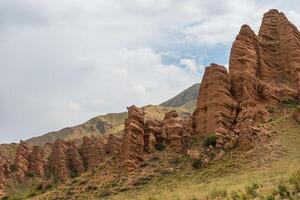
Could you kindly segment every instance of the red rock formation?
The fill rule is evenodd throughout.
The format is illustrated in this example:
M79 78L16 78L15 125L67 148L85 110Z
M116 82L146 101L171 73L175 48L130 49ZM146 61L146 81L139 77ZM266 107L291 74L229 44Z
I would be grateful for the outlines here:
M46 160L45 162L44 156L45 154L41 148L37 146L34 146L31 154L30 155L30 171L32 172L36 175L40 177L42 177L44 176L45 168Z
M113 134L109 134L108 138L107 143L105 146L105 153L109 155L118 155L120 154L121 146L122 139L119 137Z
M194 133L193 124L193 117L191 116L185 119L181 120L181 123L183 127L183 133L182 138L185 149L186 148L188 147L191 139Z
M268 117L268 112L266 108L273 108L277 106L280 101L296 101L299 92L300 64L300 35L296 27L289 22L284 15L276 10L271 10L264 15L258 37L249 26L244 25L232 46L229 65L229 72L231 81L233 97L239 102L239 113L236 122L235 131L240 135L239 144L251 143L251 136L257 134L258 130L255 126L258 122L265 121ZM249 136L244 136L245 133Z
M153 153L155 151L156 137L162 136L161 135L161 122L157 121L159 120L150 119L145 122L144 140L144 150L149 153Z
M94 136L90 136L92 137L84 137L83 140L80 150L82 157L84 161L85 165L87 169L90 169L96 166L102 161L103 161L105 155L105 151L104 149L105 143L101 139Z
M84 164L83 160L80 154L79 150L76 146L75 144L71 143L69 146L68 150L69 164L70 172L74 174L69 174L72 176L76 175L77 176L81 174L85 171Z
M124 135L122 141L121 159L122 161L123 166L128 170L132 170L136 168L137 167L139 162L143 160L144 144L144 112L135 106L134 105L128 108L127 107L128 113L128 117L125 121L125 126Z
M30 165L30 160L29 162L30 157L31 149L30 145L22 141L20 141L20 143L17 149L15 160L16 174L18 179L21 181L23 180L25 176L29 169Z
M236 116L236 109L237 105L233 98L231 94L231 87L229 77L225 68L225 67L214 64L211 64L211 66L207 67L204 74L199 90L199 95L193 117L196 134L206 136L215 134L215 133L218 128L231 129Z
M69 176L70 170L69 172L69 167L68 152L67 154L68 148L68 143L64 141L60 140L56 140L53 146L52 151L50 155L50 166L54 175L60 180L63 181L67 180Z
M5 159L0 159L0 198L4 197L6 195L5 191L5 187L7 183L7 179L9 178L11 174L10 167L10 163Z
M182 152L183 148L183 143L182 139L183 133L183 126L182 126L178 117L178 113L174 110L171 111L165 114L165 117L163 123L163 128L162 126L163 132L165 132L166 133L168 141L170 148L174 150L176 152Z

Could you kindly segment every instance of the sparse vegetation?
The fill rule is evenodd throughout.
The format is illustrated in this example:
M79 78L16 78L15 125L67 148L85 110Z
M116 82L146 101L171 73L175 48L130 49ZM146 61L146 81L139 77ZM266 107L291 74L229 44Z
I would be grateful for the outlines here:
M204 146L208 147L208 146L212 145L211 146L215 147L216 145L217 138L216 135L213 135L206 137L204 141Z
M161 143L156 143L155 145L155 149L158 151L163 151L165 149L165 145Z
M203 165L202 160L200 159L195 159L194 161L193 159L192 166L194 169L200 169Z

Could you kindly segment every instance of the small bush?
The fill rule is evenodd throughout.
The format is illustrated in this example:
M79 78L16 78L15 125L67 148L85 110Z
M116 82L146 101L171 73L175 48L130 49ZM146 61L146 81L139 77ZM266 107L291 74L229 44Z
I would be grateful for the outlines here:
M154 162L159 160L161 159L157 156L152 156L147 160L150 162Z
M16 170L16 165L14 164L13 163L10 167L11 172L15 172L17 169Z
M270 195L265 199L268 200L275 200L275 199L274 195Z
M285 185L281 184L279 184L278 187L278 193L281 197L285 198L290 197L290 193Z
M285 97L281 99L281 106L285 108L293 108L297 106L297 102L296 100L289 97Z
M225 198L227 195L227 191L225 190L215 190L211 191L209 197L210 195L211 200L212 199L221 198L219 197Z
M89 187L88 185L86 189L90 191L93 190L97 190L97 186L91 185L89 185Z
M202 160L198 159L195 159L194 161L193 159L192 166L194 169L200 169L203 165Z
M30 171L29 171L25 174L29 177L34 177L34 172Z
M300 192L300 171L296 171L298 172L294 173L290 179L291 184L293 185L296 191L296 192Z
M169 160L169 163L175 165L176 165L180 164L181 160L178 158L173 158Z
M156 143L155 145L155 149L158 151L163 151L165 149L165 145L161 143Z
M252 184L251 186L246 186L245 190L247 191L245 192L254 198L258 196L258 194L256 190L259 188L258 184L254 184L256 183Z
M8 196L4 196L4 198L3 196L1 200L8 200L10 198Z
M215 147L216 145L217 139L216 135L213 135L206 137L204 141L204 146L206 146L207 147L211 145L211 146Z

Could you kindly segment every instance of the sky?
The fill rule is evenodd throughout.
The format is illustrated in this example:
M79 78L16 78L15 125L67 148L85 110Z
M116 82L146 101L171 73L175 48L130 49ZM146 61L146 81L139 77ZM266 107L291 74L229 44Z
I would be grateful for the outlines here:
M256 33L258 31L263 13L273 8L283 11L292 23L300 28L300 6L298 0L275 0L271 1L257 0L162 0L42 0L0 0L0 143L18 142L19 140L41 135L47 132L82 123L95 116L112 112L126 111L126 107L134 104L140 106L151 104L158 104L177 94L191 85L201 80L205 67L211 63L216 63L227 66L231 45L242 24L249 24Z

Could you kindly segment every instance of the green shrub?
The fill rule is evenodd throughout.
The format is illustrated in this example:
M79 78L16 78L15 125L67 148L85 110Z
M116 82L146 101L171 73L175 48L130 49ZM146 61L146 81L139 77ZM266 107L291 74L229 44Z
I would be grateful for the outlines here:
M291 184L293 185L296 191L296 192L300 192L300 171L296 171L298 172L294 173L290 179Z
M283 97L281 100L281 106L285 108L293 108L297 106L297 101L295 99L288 97Z
M202 160L198 159L195 159L194 161L193 159L192 166L194 169L200 169L203 165Z
M286 197L290 197L290 193L285 185L281 184L279 184L278 187L278 193L281 197L286 198Z
M270 195L265 199L268 200L275 200L275 199L274 195Z
M165 149L165 145L161 143L156 143L155 145L155 149L158 151L163 151Z
M213 135L206 137L204 141L204 146L206 146L207 147L211 145L211 146L215 147L216 145L217 139L216 135Z
M10 167L11 172L15 172L17 169L16 170L16 165L14 164L13 163Z
M35 176L34 172L30 171L29 171L25 174L29 177L34 177Z
M258 184L254 184L256 183L252 184L251 186L246 186L245 190L247 191L245 192L254 198L258 196L258 194L256 190L259 188Z
M10 198L8 196L4 196L4 198L3 196L1 200L8 200Z
M93 190L97 190L97 186L91 185L89 185L89 187L88 185L86 189L90 191Z

